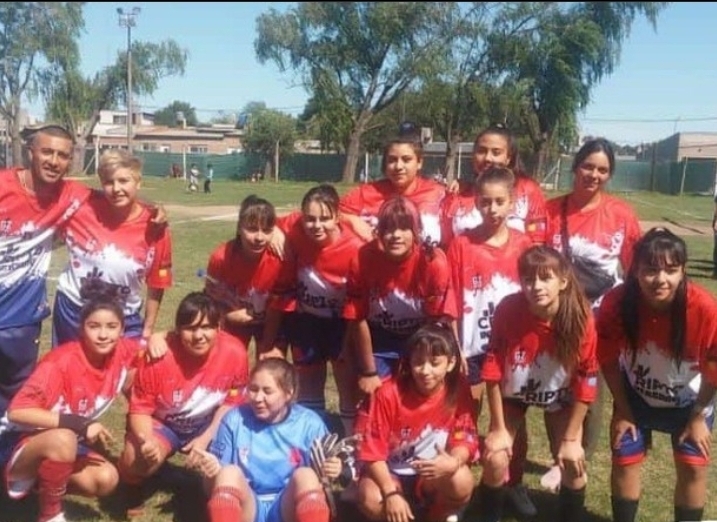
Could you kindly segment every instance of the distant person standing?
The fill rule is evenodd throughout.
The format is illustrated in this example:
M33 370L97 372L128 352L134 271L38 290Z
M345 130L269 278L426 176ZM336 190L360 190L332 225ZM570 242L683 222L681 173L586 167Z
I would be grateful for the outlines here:
M199 179L200 175L200 171L196 163L192 163L190 167L189 173L189 177L188 192L196 192L198 188Z
M205 176L204 187L204 193L206 194L211 193L211 183L213 179L213 167L212 163L208 163L207 166L207 171Z

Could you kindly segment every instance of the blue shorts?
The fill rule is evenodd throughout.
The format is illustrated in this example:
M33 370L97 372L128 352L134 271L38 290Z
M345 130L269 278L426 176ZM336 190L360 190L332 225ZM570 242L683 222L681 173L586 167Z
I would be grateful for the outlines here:
M241 325L225 322L224 329L226 331L243 342L248 351L252 339L255 343L255 346L261 343L263 337L264 323ZM279 345L286 344L287 340L286 327L283 320L279 327L276 338L275 343Z
M68 297L61 292L57 292L54 302L52 316L52 348L53 348L70 341L78 340L80 333L79 316L81 311L81 307L72 302ZM144 320L140 314L136 313L124 317L124 337L131 338L140 338L142 334L144 326Z
M681 408L658 408L650 406L633 389L624 379L626 395L637 429L636 439L633 441L631 433L625 433L621 439L617 449L612 448L612 457L614 462L619 465L627 465L642 462L651 444L653 430L670 435L675 460L699 466L708 465L709 459L702 454L694 443L688 439L681 444L677 441L692 414L692 405ZM707 427L712 430L714 419L714 412L706 418Z
M383 380L395 376L397 373L399 361L399 354L394 352L385 352L378 354L374 353L374 363L379 377Z
M270 495L260 495L254 492L254 498L256 506L256 514L253 522L282 522L281 503L283 496L283 489L281 493Z
M374 326L369 323L374 359L379 376L383 379L396 374L400 357L405 347L409 335L400 335L382 328Z
M481 371L487 356L486 354L478 354L480 355L471 356L466 359L468 372L468 383L472 386L477 385L483 382L480 376L481 375Z
M159 439L161 444L166 448L168 457L181 450L184 446L203 433L207 426L204 426L190 433L179 433L170 427L156 419L152 419L154 435Z
M37 363L39 352L39 343L42 322L29 325L0 329L0 418L4 415L11 400L33 371Z
M301 312L294 312L284 316L287 328L288 339L291 345L292 357L294 365L308 365L324 363L337 360L342 351L346 328L346 321L340 318L324 318Z

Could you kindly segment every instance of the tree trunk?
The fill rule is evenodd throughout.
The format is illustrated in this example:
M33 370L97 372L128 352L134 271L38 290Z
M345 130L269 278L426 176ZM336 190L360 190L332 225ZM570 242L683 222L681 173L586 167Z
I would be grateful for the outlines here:
M20 128L17 112L8 122L10 127L11 149L11 163L8 165L20 166L24 164L24 160L22 154L22 150L23 144L20 135Z
M446 152L444 168L444 174L448 183L459 177L459 174L457 168L457 155L460 145L460 136L455 133L451 133L449 139L446 143Z
M546 139L542 139L539 145L537 156L537 160L535 170L535 177L536 181L541 182L544 178L546 173L544 171L547 163L547 159L549 147L549 141Z
M346 152L346 158L342 174L342 182L351 183L355 182L356 167L361 156L361 139L366 127L372 116L369 111L362 111L359 116L349 136L348 145Z

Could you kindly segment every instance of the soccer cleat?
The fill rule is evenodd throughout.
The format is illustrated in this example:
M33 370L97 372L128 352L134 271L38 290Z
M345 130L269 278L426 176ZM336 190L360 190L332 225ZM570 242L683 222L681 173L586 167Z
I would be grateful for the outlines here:
M522 484L518 484L514 486L506 488L506 498L513 507L518 515L522 517L533 517L537 515L537 509L528 494L527 488Z

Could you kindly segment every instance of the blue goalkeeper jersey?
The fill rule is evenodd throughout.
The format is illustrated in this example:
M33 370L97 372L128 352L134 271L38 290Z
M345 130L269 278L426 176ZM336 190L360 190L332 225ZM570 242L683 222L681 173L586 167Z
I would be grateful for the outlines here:
M278 494L287 484L293 473L298 467L310 466L310 447L314 440L327 434L328 430L324 422L318 414L298 404L293 404L287 417L278 424L269 424L256 418L249 404L244 404L231 409L224 416L209 450L224 464L235 464L241 468L253 491L259 495Z

